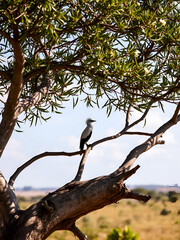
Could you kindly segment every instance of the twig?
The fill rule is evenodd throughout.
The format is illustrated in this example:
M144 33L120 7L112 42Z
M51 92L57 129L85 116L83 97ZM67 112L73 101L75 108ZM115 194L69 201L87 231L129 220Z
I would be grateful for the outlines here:
M1 101L4 105L6 103L4 101L0 99L0 103Z
M130 105L129 104L128 110L126 114L126 120L125 127L128 127L129 125L130 114L132 106Z
M150 136L153 134L151 133L141 132L135 131L137 132L125 132L124 135L139 135Z
M150 102L148 107L140 118L124 128L123 130L116 134L105 138L101 139L97 141L90 145L93 147L103 142L111 140L118 138L123 135L128 133L126 132L131 128L138 124L142 121L144 120L144 119L147 115L150 109L150 108L154 102L155 101L152 101Z

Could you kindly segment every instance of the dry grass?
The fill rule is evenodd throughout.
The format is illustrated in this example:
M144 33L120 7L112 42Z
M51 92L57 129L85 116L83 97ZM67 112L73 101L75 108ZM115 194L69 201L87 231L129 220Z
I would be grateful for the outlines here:
M83 217L77 221L77 225L84 233L88 235L88 240L106 240L108 235L113 228L119 227L123 230L126 225L127 225L132 229L134 233L139 233L139 240L180 240L180 199L175 203L171 203L166 199L156 202L152 200L145 204L143 204L133 200L121 200L119 204L113 204L102 209L89 214ZM67 231L60 231L52 234L47 240L75 240L73 234ZM165 209L170 212L166 215L161 215L161 211Z

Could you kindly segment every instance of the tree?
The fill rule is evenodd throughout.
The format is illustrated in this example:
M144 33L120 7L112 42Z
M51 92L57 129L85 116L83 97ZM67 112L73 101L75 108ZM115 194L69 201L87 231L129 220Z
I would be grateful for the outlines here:
M180 51L179 40L179 14L178 3L172 0L120 1L113 0L95 1L57 1L47 0L43 1L1 0L0 5L0 48L1 64L0 68L2 115L0 126L0 155L2 155L15 127L27 121L37 124L38 120L48 120L50 111L59 113L64 101L73 98L74 107L83 93L85 103L89 106L96 106L106 108L108 116L112 110L125 111L125 127L115 135L103 138L89 145L86 150L74 152L45 152L34 157L17 169L8 182L0 173L0 239L44 239L56 230L66 229L71 231L80 239L88 239L75 225L77 219L90 212L125 198L131 198L146 202L150 199L149 195L138 194L131 191L126 188L124 181L137 171L139 166L132 167L139 155L156 145L165 143L160 138L170 127L179 122L180 94L179 55ZM82 156L77 174L73 181L58 189L45 197L25 211L20 210L13 187L14 181L23 169L40 158L45 156L62 155L69 156L82 154ZM109 175L86 181L80 181L82 176L85 162L89 152L98 144L120 137L125 134L138 134L147 136L147 140L132 150L119 168ZM153 133L128 131L145 119L151 108L157 106L163 109L163 102L168 102L176 106L172 118ZM140 119L133 122L130 121L132 107L143 113Z

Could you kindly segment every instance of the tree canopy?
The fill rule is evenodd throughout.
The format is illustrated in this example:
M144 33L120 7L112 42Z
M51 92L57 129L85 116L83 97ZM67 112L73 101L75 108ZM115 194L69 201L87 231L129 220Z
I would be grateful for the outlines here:
M15 76L15 64L21 65L22 83L20 92L19 101L31 99L24 107L25 113L25 119L32 121L38 118L43 118L43 112L52 111L59 112L64 102L74 95L74 106L77 102L80 93L85 93L84 100L88 106L95 104L106 107L108 115L112 108L127 111L129 104L140 110L147 107L150 101L179 101L178 91L180 86L179 79L179 56L180 52L179 39L179 10L177 1L155 1L151 0L145 1L127 0L117 1L54 1L50 0L42 1L4 1L0 2L1 21L0 40L1 46L0 50L1 60L0 76L1 80L1 96L7 95L11 87L12 80ZM45 84L48 88L48 94L36 101L33 97ZM44 77L49 70L53 71L53 81L50 85Z

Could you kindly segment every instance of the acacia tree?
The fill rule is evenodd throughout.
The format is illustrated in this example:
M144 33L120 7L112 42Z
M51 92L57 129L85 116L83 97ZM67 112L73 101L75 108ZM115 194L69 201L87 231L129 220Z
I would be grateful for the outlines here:
M34 157L19 167L8 181L0 173L0 239L22 240L27 239L44 239L56 230L70 230L80 239L87 239L84 233L79 230L75 223L78 218L90 212L125 198L131 198L146 202L150 199L150 196L134 193L126 188L124 181L137 171L139 166L132 167L139 155L150 149L155 145L164 143L160 138L166 131L180 120L179 110L180 90L179 57L180 50L179 41L179 11L177 2L170 0L147 0L143 1L129 0L77 1L35 0L29 1L23 0L1 0L0 5L0 54L1 58L0 75L0 85L1 103L3 108L0 126L0 154L1 156L10 138L15 126L27 121L36 124L38 120L48 120L48 113L59 112L65 101L73 97L74 107L83 93L84 101L87 105L106 108L108 116L113 110L124 111L125 115L125 127L115 135L106 137L88 145L86 150L73 152L45 152ZM77 173L73 181L49 194L23 212L19 207L13 185L20 172L35 161L45 156L55 156L68 156L79 155L81 159ZM118 169L107 176L103 176L86 181L81 181L84 167L89 152L98 144L120 137L125 134L138 134L147 136L147 140L132 150ZM128 131L145 119L152 107L157 106L163 108L163 102L170 102L174 108L174 113L171 119L153 133ZM130 116L132 107L143 113L141 117L132 123Z

